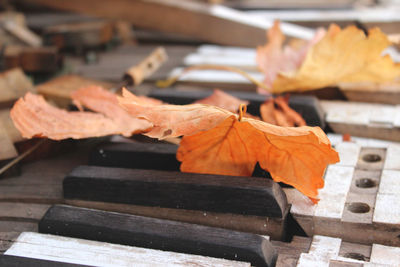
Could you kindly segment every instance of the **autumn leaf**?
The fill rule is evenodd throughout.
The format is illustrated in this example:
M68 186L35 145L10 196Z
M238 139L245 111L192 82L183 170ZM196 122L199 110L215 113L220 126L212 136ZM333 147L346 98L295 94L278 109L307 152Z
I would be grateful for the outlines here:
M370 29L367 37L364 32L354 26L349 26L342 30L339 26L332 24L323 38L309 49L304 60L298 68L279 69L277 74L272 83L271 92L276 93L280 93L288 91L302 91L316 89L335 85L342 82L373 82L380 83L393 81L400 76L400 64L393 62L389 55L382 56L382 52L391 44L386 35L377 28ZM273 38L278 39L278 34L275 34ZM271 39L270 42L278 42ZM269 73L266 74L268 78Z
M299 113L289 107L288 102L288 98L280 96L275 98L270 98L264 103L260 107L260 112L262 120L268 123L280 126L288 127L301 126L306 126L306 123Z
M271 173L272 178L276 181L281 181L294 186L300 191L311 198L316 199L318 195L318 189L323 187L324 183L322 177L327 165L338 162L339 158L337 152L333 150L327 137L319 127L279 127L261 121L243 117L217 107L197 104L177 106L173 105L160 105L156 106L146 105L134 100L134 96L125 90L119 103L132 115L149 120L154 126L153 130L143 134L160 139L184 135L177 153L177 159L182 162L180 171L187 172L249 176L252 174L255 165L258 161L261 167Z
M267 33L267 37L268 43L265 45L257 48L257 53L256 60L259 68L265 75L264 83L271 89L276 78L279 73L283 73L296 71L300 67L307 55L308 50L315 44L322 39L326 32L325 30L321 28L317 30L313 39L307 42L293 42L289 45L283 46L285 38L280 29L280 22L275 20L273 27L270 28ZM263 89L258 87L258 91L262 93L268 93Z
M41 96L30 93L27 93L24 97L19 99L14 105L10 112L11 117L15 126L20 132L24 138L43 137L47 137L54 140L60 140L68 138L81 139L79 138L97 137L115 134L121 134L125 136L130 136L134 133L146 131L153 126L148 121L144 121L137 124L130 120L124 124L101 114L91 112L75 111L70 112L51 105ZM105 109L110 108L105 106Z
M92 85L77 90L71 93L71 97L75 105L82 111L84 106L96 112L100 113L113 120L117 124L120 129L126 128L124 135L129 136L136 133L140 133L153 126L146 120L135 118L133 117L118 104L117 95L104 88L98 86ZM140 98L147 103L155 104L159 104L158 100L150 98Z
M246 106L249 102L238 98L226 93L225 92L218 89L215 89L213 93L213 94L206 98L199 100L195 101L194 104L206 104L216 106L222 108L231 112L236 113L240 104L246 104Z

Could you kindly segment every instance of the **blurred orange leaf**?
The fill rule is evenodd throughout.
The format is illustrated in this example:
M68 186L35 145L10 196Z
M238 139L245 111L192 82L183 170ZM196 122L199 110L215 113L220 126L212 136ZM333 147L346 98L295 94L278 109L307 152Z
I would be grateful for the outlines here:
M282 68L278 68L278 71L274 70L275 75L272 80L269 78L270 74L268 69L263 69L262 65L259 63L260 68L265 72L273 93L280 93L290 91L303 91L321 88L329 86L334 86L341 82L390 82L400 77L400 64L394 63L389 55L382 56L382 52L391 44L386 35L377 28L370 29L368 36L365 36L364 32L354 26L349 26L342 30L339 26L332 24L329 29L322 39L308 49L305 58L298 67L293 67L293 64L287 63L290 67ZM273 31L279 31L274 34L269 34L270 39L267 46L276 43L274 50L279 51L283 51L280 29L274 27ZM261 53L258 57L262 57Z

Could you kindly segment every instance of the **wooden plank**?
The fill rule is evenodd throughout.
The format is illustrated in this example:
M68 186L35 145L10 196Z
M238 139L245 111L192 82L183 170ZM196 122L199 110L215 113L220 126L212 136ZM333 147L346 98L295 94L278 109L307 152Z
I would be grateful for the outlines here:
M10 109L2 109L4 110L0 110L0 124L4 129L7 133L9 137L11 142L16 143L24 140L19 132L14 125L11 119L10 114Z
M336 101L321 101L322 108L326 113L326 123L332 128L334 132L344 134L346 133L355 136L381 139L395 141L400 141L400 128L395 121L398 112L400 112L394 105L373 104L352 102Z
M60 49L68 48L83 49L91 48L100 46L110 42L113 36L113 24L109 21L105 21L97 21L75 22L64 24L54 24L44 29L43 35L44 41L47 45L51 45L55 46Z
M76 199L148 206L207 211L226 213L283 218L286 213L287 205L285 196L279 185L268 179L213 175L183 173L162 171L133 169L113 168L94 166L78 166L64 179L63 186L65 199Z
M67 58L66 61L73 69L74 73L85 77L101 81L120 82L122 77L126 70L143 61L152 51L159 46L153 45L144 45L140 46L128 45L124 45L110 51L103 52L99 52L97 57L98 61L92 64L85 64L80 58L72 57ZM165 79L172 68L178 66L182 63L182 59L189 53L195 50L195 46L173 45L166 45L165 48L168 59L153 75L146 79L146 81L153 82L161 79Z
M34 222L38 222L43 216L50 206L51 205L41 204L21 203L9 202L0 202L0 221L17 221Z
M27 163L21 165L21 174L15 176L4 178L0 180L0 202L10 202L31 203L50 204L63 202L62 189L62 182L66 174L71 171L71 169L80 164L84 164L87 162L88 152L88 144L81 143L80 149L74 152L70 152L61 154L60 155L38 161ZM90 148L96 144L94 142Z
M218 5L209 5L201 3L172 0L167 1L155 0L150 1L146 0L134 1L119 0L111 4L105 0L98 1L86 0L76 0L70 1L66 4L60 1L42 0L20 0L20 2L40 4L48 7L114 19L122 19L132 23L135 26L152 29L164 32L169 32L181 34L203 40L209 42L230 45L254 47L265 42L265 33L266 29L272 26L272 21L259 20L247 15L242 12ZM293 31L289 32L299 36L299 32L303 38L312 38L313 32L309 30L297 28ZM197 26L202 24L202 28Z
M58 53L57 48L53 47L29 47L7 46L4 53L5 68L9 69L18 67L22 68L25 72L42 73L46 73L58 71L62 64L62 57Z
M308 125L313 126L319 126L324 129L325 123L323 118L324 114L320 106L317 97L309 96L294 95L289 98L289 106L303 116ZM193 102L210 96L212 92L203 90L193 91L187 91L170 89L166 88L167 89L158 89L152 90L149 94L150 97L156 98L168 103L181 105L193 103ZM226 91L227 93L239 98L250 102L246 110L251 114L259 116L259 106L266 101L267 97L256 93L235 91Z
M0 162L4 160L6 160L14 158L18 156L18 154L14 146L12 141L7 132L7 130L0 122L0 148L1 146L0 155Z
M400 234L400 225L398 204L400 200L397 187L397 170L385 169L386 147L394 145L389 142L379 144L380 147L361 147L356 166L330 166L325 176L325 186L320 192L321 201L315 206L293 189L285 189L289 203L292 203L291 214L308 235L324 235L341 238L346 241L367 244L377 243L385 245L396 246L400 245L400 241L396 236ZM335 168L346 168L350 171L347 176L337 171L331 173ZM345 180L351 183L346 183L346 187L341 186ZM333 180L329 177L337 177Z
M276 254L270 242L261 236L215 228L158 219L86 209L67 206L52 206L39 224L39 231L43 233L52 233L66 236L83 238L121 244L138 246L156 249L162 249L177 252L194 254L249 262L258 266L273 266L276 259Z
M334 238L323 236L314 236L313 241L309 250L308 253L301 253L297 266L325 266L346 267L369 266L397 266L399 262L397 254L399 248L379 245L374 243L371 250L371 246L365 246L354 243L342 242L341 238Z
M0 95L0 107L2 108L11 106L15 100L22 96L29 91L34 91L32 82L27 78L20 68L16 68L0 73L0 88L2 88Z
M28 258L32 258L44 260L43 264L47 261L52 261L52 265L29 265L30 266L109 266L193 266L249 266L249 263L231 261L220 259L162 251L125 246L87 240L34 233L24 232L15 240L13 244L5 253L8 256L14 256L25 257L25 262Z
M73 264L56 261L53 261L37 259L33 258L17 256L5 255L0 255L0 265L3 266L16 267L20 266L41 267L49 267L57 265L57 266L62 267L82 267L87 266L89 265Z
M141 143L137 142L133 143L108 143L99 145L90 155L89 164L93 165L124 168L161 170L170 171L179 171L180 164L176 158L176 153L178 146L172 144L152 143Z

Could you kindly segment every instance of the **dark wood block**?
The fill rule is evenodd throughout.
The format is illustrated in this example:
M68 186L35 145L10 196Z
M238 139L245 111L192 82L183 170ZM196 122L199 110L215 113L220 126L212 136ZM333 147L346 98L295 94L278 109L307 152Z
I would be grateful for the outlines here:
M37 259L24 257L5 255L0 255L0 266L15 267L55 267L53 266L62 267L79 267L88 266L86 265L75 264L69 263L52 261Z
M177 161L176 156L177 146L172 144L148 143L108 143L100 145L90 154L89 165L96 165L114 167L161 170L179 171L180 163Z
M201 174L183 173L178 172L132 169L102 167L98 166L78 166L63 181L64 197L68 199L75 199L159 207L181 209L208 211L237 214L284 218L288 206L286 196L278 184L269 179Z
M195 254L227 259L251 262L253 266L274 266L277 256L273 247L269 241L263 237L258 235L198 225L118 213L60 205L52 206L39 223L39 232L113 243L165 250L183 253Z
M309 126L319 126L323 129L325 127L324 114L322 109L320 106L317 98L313 96L301 95L292 95L289 100L289 106L302 115ZM194 101L205 98L211 95L213 91L206 90L186 91L171 89L157 89L151 91L149 95L151 97L156 98L168 103L181 105L193 103ZM227 93L239 98L250 102L246 110L251 114L259 116L260 115L259 110L260 105L265 102L267 96L251 92L227 91Z

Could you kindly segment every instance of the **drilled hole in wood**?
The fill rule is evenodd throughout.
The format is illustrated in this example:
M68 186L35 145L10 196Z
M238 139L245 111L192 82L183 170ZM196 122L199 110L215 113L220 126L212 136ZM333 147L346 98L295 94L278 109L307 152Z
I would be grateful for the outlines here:
M380 160L382 159L379 155L375 154L367 154L362 157L363 161L371 163L376 162L382 161Z
M349 258L358 260L362 261L366 261L368 259L365 256L359 253L350 252L345 254L344 255L345 258Z
M370 211L370 206L368 204L360 202L353 202L348 205L348 210L353 213L366 213Z
M376 182L374 180L367 178L361 178L356 180L356 186L360 188L371 188L376 186Z

